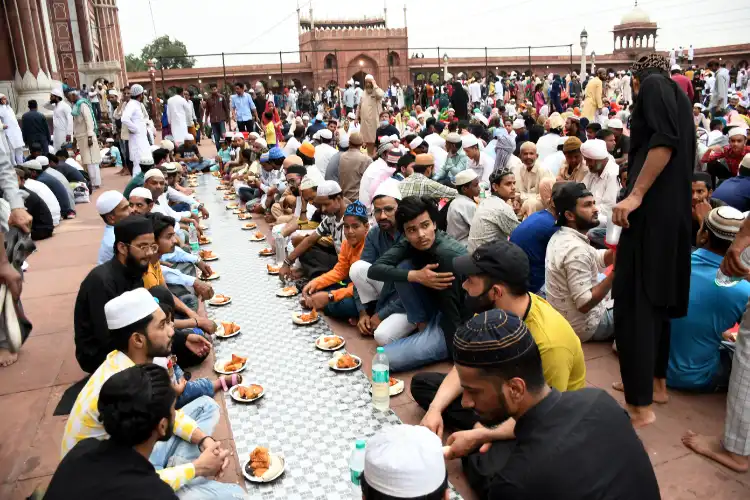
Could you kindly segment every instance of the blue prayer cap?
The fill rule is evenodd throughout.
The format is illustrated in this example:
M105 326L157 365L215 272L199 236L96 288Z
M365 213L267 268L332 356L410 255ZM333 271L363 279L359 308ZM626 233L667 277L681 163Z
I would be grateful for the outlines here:
M268 160L276 160L286 158L286 156L282 150L282 149L277 146L274 146L269 150L268 155Z
M261 164L262 163L267 163L269 160L269 153L267 152L261 155L259 160Z
M367 209L364 204L357 200L348 205L345 211L344 216L355 216L363 219L366 221L368 218L368 213Z

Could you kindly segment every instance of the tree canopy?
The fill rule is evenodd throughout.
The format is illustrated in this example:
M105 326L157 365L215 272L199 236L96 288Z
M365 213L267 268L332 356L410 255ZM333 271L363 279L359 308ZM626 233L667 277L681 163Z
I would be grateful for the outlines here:
M172 39L166 34L155 39L149 44L143 47L139 56L132 54L126 55L126 67L127 71L145 71L148 67L148 60L155 58L159 61L155 66L158 69L191 68L195 65L195 58L191 57L187 57L188 53L187 49L184 43L176 39Z

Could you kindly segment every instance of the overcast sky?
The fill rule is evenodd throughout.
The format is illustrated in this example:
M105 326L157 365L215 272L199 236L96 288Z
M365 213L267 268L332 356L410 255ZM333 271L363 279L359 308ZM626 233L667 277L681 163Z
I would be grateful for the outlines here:
M585 27L590 37L587 52L610 53L613 47L612 28L633 6L633 0L610 0L603 2L576 0L522 0L494 2L478 0L387 0L388 27L404 27L403 5L407 5L410 49L422 48L428 57L432 55L425 47L510 47L572 44L576 59L580 58L579 33ZM270 4L232 0L121 0L118 4L125 53L140 53L140 49L154 38L165 34L183 41L191 54L231 52L264 52L291 51L298 49L296 14L297 0L275 0ZM750 11L745 0L642 0L638 4L658 26L657 49L665 50L682 45L700 47L746 43ZM363 2L324 0L313 0L314 18L353 18L382 15L383 1L375 0L363 7ZM279 56L227 56L225 64L248 64L275 61ZM568 47L537 49L536 54L568 54ZM198 58L197 66L221 65L221 58ZM484 51L440 50L449 54L484 56ZM490 55L526 55L524 51L490 51ZM299 0L304 18L308 16L309 0ZM295 55L284 55L284 62L298 62ZM151 23L150 2L155 23ZM532 17L540 21L531 24Z

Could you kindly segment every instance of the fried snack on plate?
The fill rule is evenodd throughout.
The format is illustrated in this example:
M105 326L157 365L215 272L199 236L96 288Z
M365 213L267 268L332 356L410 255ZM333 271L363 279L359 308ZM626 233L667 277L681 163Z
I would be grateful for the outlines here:
M318 314L315 308L314 307L310 313L304 313L299 315L299 319L304 322L310 321L314 320L318 318Z
M254 383L249 386L238 386L238 392L240 397L244 399L255 399L259 397L263 392L263 387Z
M355 368L358 364L357 360L350 355L351 354L346 353L339 357L336 364L337 368L343 369L350 368Z

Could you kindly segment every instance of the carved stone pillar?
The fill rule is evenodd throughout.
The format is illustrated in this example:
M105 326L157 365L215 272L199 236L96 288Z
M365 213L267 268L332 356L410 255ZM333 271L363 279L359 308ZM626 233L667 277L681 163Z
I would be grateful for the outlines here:
M91 41L91 35L89 27L88 13L86 4L86 0L75 0L76 13L82 48L83 58L83 62L90 62L94 61L93 52Z

